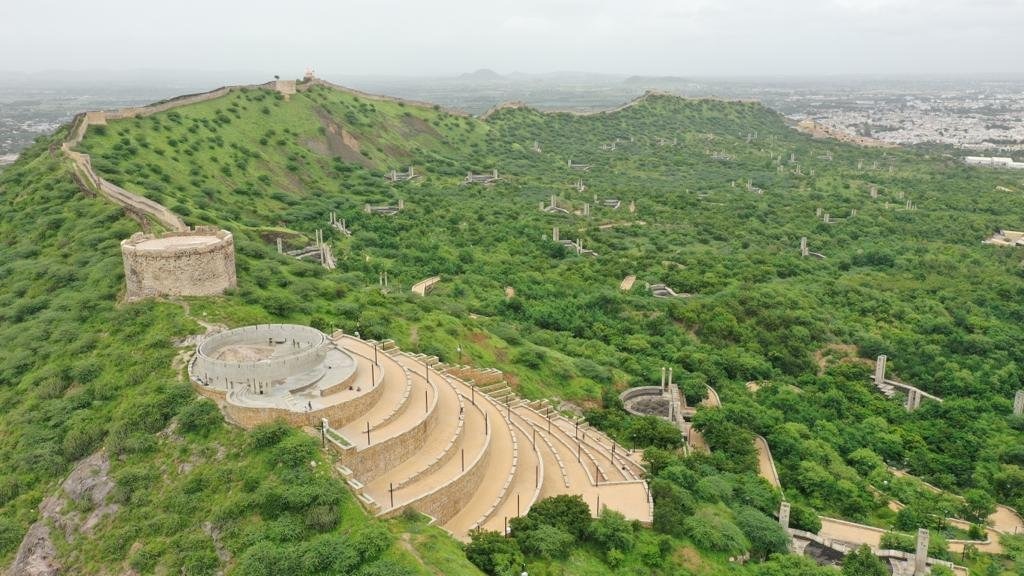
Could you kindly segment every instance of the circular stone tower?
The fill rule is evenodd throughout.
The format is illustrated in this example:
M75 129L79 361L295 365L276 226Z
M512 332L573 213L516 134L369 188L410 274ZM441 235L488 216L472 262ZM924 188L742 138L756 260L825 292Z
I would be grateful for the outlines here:
M126 298L130 301L159 296L207 296L221 294L225 290L236 286L235 262L233 238L232 233L212 227L197 227L191 230L172 232L156 236L137 233L121 243L126 282Z

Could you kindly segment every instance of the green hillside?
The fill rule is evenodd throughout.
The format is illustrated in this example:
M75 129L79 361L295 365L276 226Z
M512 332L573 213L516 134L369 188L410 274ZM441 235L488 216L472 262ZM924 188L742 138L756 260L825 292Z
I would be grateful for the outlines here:
M921 525L948 539L964 535L939 519L952 515L976 521L992 501L1024 509L1024 420L1010 416L1011 396L1022 386L1024 304L1020 252L981 244L996 228L1024 228L1024 179L1020 174L965 168L941 150L868 149L805 137L761 105L649 95L618 111L584 116L508 108L481 119L316 86L287 99L257 88L148 117L92 127L80 147L107 180L172 208L190 225L215 224L234 232L239 288L223 297L125 304L119 243L139 227L112 203L80 192L58 152L63 133L42 139L0 176L0 446L0 567L8 565L40 506L77 462L102 448L109 458L115 510L56 546L68 573L297 574L477 574L455 541L413 519L387 522L368 520L305 433L273 426L246 433L224 425L211 404L196 399L174 359L203 321L235 325L285 320L397 340L401 348L506 371L523 397L568 399L625 445L647 448L656 495L655 530L599 523L566 552L520 539L531 574L737 574L728 558L750 553L749 574L813 574L808 562L785 556L757 563L779 549L765 523L782 497L756 476L751 434L767 437L798 526L820 513L911 533ZM671 365L693 401L708 383L720 393L725 407L697 414L713 455L683 457L661 426L625 415L615 397L625 387L655 383L663 365ZM909 413L870 386L870 361L885 353L896 376L946 400ZM290 248L302 245L322 228L339 261L334 272L278 254L274 239L282 235ZM1005 557L955 558L982 573L1013 574L1024 565L1023 539L1005 537ZM890 476L887 464L971 498L972 510ZM580 258L549 240L552 226L599 254ZM537 207L555 194L561 207L591 208L591 216L546 214ZM503 178L493 186L461 185L465 173L496 170ZM410 284L439 273L443 281L426 299L409 295ZM362 206L400 200L406 208L393 217L366 214ZM662 282L691 298L657 300L644 288ZM413 165L422 178L391 184L384 173ZM330 211L347 220L351 238L328 227ZM909 512L891 512L878 491L907 504ZM826 259L800 258L801 236ZM377 288L378 274L387 270L394 290L384 296ZM818 207L836 217L857 216L830 225L815 216ZM619 291L620 280L633 273L640 279L630 292ZM68 508L88 517L94 506L79 501ZM568 160L593 165L584 173L567 167ZM617 211L594 201L621 199ZM764 384L755 394L744 385L754 379Z

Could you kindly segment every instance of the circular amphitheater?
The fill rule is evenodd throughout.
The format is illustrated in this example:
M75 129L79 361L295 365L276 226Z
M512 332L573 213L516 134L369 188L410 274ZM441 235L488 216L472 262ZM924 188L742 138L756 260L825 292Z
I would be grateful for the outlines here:
M217 401L229 419L245 428L280 419L307 430L338 455L337 468L367 510L388 518L410 507L428 516L455 536L465 539L473 528L503 531L509 519L525 514L536 500L560 494L580 494L595 513L604 506L621 512L629 518L648 523L652 520L652 504L639 453L631 453L591 427L560 415L546 402L529 402L514 396L500 371L442 364L437 358L402 352L390 341L376 342L337 332L330 336L303 325L270 324L239 328L210 336L200 343L188 369L196 390Z

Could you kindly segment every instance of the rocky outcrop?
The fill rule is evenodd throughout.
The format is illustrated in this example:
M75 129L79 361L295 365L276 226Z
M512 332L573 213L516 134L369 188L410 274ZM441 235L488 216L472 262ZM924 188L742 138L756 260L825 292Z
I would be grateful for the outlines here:
M108 502L108 498L115 485L109 474L110 462L105 451L100 451L79 462L54 494L45 498L39 505L40 517L30 528L19 547L16 558L4 576L56 576L62 572L53 538L58 530L68 542L80 534L88 534L106 516L116 513L118 506ZM69 509L72 502L86 504L87 513Z

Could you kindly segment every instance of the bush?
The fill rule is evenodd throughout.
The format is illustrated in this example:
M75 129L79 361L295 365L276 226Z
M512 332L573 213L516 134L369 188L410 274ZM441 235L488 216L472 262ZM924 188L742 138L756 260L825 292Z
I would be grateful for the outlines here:
M23 537L24 532L19 524L12 519L0 515L0 558L17 548Z
M624 552L632 551L634 544L634 531L632 523L625 519L624 515L619 512L604 507L597 519L591 522L588 533L589 539L595 543L603 550L618 550Z
M560 495L543 499L533 505L526 516L539 524L545 524L559 528L571 534L578 539L582 539L586 536L591 520L590 508L579 495Z
M549 560L566 558L576 540L573 535L560 528L544 524L536 524L532 529L515 531L515 540L524 553Z
M276 445L287 436L292 433L292 429L284 421L278 420L271 423L259 425L250 431L251 445L255 450L262 450Z
M476 529L470 532L471 542L464 547L467 558L482 571L492 576L503 576L517 569L523 562L523 556L514 539L507 538L497 532Z
M790 519L790 526L796 529L817 534L821 529L821 521L819 516L815 510L807 506L796 503L791 504Z
M845 576L889 576L889 571L883 561L875 555L865 543L844 558L842 564L842 574Z
M749 545L742 531L723 514L720 509L706 507L699 510L695 515L685 519L683 525L685 532L698 547L708 550L736 554L744 553Z
M212 401L198 397L183 407L178 416L179 429L185 433L194 433L205 437L211 431L219 428L223 421L223 417L217 407Z
M774 553L785 553L788 549L789 537L776 520L751 507L743 507L736 511L736 522L742 532L751 543L751 552L755 557L763 559Z

